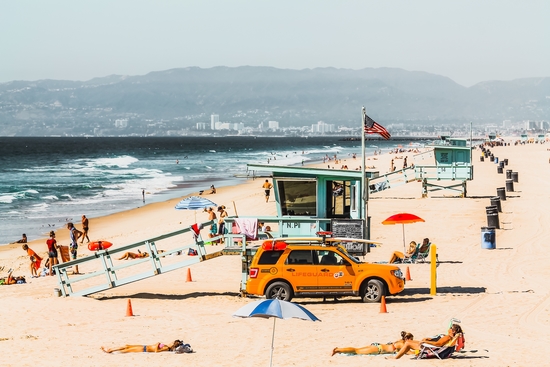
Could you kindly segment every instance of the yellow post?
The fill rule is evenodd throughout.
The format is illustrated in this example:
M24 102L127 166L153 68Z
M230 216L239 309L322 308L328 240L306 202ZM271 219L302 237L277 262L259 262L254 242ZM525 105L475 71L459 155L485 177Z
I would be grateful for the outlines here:
M437 290L436 281L437 276L436 272L437 262L436 245L432 243L430 251L431 257L430 263L431 265L431 280L430 295L436 295Z

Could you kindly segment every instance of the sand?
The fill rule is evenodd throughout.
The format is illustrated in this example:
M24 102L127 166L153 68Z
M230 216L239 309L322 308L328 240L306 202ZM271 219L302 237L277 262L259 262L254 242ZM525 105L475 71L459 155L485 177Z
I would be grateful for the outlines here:
M385 226L380 223L390 215L401 212L414 213L425 219L425 223L406 225L406 242L427 237L436 245L441 263L437 270L437 296L430 295L430 266L425 264L408 265L412 279L401 295L387 299L387 313L380 313L380 304L362 304L358 298L344 298L337 302L324 302L320 299L294 299L322 320L316 323L299 320L276 320L274 366L361 366L374 363L378 366L396 366L413 364L456 366L539 366L548 364L546 355L547 331L550 324L550 257L546 239L550 237L549 185L550 175L547 143L491 148L496 156L509 159L509 169L519 172L519 181L504 202L494 250L481 249L481 227L487 226L485 210L498 187L505 187L505 174L497 174L497 164L479 161L479 151L474 151L474 180L468 183L468 198L456 198L454 193L439 191L421 199L421 184L414 182L370 196L369 214L372 218L371 239L384 243L367 256L366 261L387 261L393 251L402 249L402 226ZM224 256L190 266L193 282L186 282L185 268L88 297L56 297L53 291L58 285L55 277L30 278L26 257L19 245L0 247L1 277L12 267L15 275L27 275L28 284L0 286L2 318L0 325L0 366L57 366L62 365L93 366L268 366L273 320L232 318L232 313L253 299L238 297L241 269L240 256ZM459 319L466 334L466 352L444 362L434 361L387 360L382 356L330 356L333 347L359 346L396 340L403 329L420 338L445 332L452 317ZM102 218L90 218L90 238L108 239L117 245L124 245L183 228L194 223L194 212L173 210L178 199L150 205ZM226 206L230 216L235 214L234 202L239 215L275 215L275 203L265 203L262 187L263 178L234 187L220 188L217 194L206 197ZM131 344L171 343L175 339L182 339L194 348L194 354L151 353L106 354L99 348ZM395 155L387 154L367 161L384 173ZM44 239L28 244L40 254L47 255ZM58 231L58 241L64 245L68 242L67 231ZM132 302L134 317L126 317L128 299ZM206 213L197 212L197 219L206 221ZM345 158L350 169L359 163ZM80 254L90 253L82 247ZM81 265L80 271L90 270ZM402 163L396 159L398 169Z

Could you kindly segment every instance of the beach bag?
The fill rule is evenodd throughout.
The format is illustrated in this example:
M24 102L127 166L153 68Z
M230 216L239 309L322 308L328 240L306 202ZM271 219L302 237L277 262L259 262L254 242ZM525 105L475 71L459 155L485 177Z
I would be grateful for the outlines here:
M189 353L193 353L193 349L191 348L190 344L182 344L176 348L174 352L177 354Z
M198 254L196 250L191 248L189 248L188 253L189 256L197 256Z

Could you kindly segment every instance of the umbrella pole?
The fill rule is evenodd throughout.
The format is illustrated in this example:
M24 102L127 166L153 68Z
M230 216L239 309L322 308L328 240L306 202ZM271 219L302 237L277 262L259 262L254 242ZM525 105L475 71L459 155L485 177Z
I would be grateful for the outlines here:
M270 363L270 367L272 367L272 362L274 346L274 341L275 329L276 317L273 317L274 323L273 327L272 342L271 346Z
M404 223L402 223L402 229L403 245L404 250L403 254L405 255L406 254L405 247L405 236Z

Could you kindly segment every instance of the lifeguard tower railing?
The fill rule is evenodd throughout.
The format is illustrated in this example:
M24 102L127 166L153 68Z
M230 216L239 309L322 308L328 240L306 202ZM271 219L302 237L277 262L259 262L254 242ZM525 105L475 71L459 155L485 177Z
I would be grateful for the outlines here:
M227 232L223 235L207 239L203 239L199 236L196 241L190 241L186 244L178 245L186 241L184 235L190 236L192 231L191 227L115 248L97 251L88 256L60 264L54 266L60 290L63 296L84 296L100 292L182 268L229 253L242 254L241 260L246 263L251 258L246 256L254 253L247 250L247 246L251 243L243 233L231 233L236 217L225 217ZM263 216L239 217L257 220L272 229L269 233L259 232L257 239L261 240L271 237L293 237L316 236L317 232L327 230L331 222L331 218L291 217ZM148 257L134 259L127 261L114 263L112 259L117 259L127 252L137 252L138 248L149 253ZM225 244L223 249L208 254L204 245L223 239ZM74 275L69 273L77 264L85 271L91 268L96 270L82 274ZM241 291L246 290L247 271L243 270L241 281ZM165 242L171 241L179 244L165 251L159 249L165 247ZM208 221L198 225L205 231L214 221ZM193 249L197 252L197 256L187 256L189 249ZM244 263L243 269L247 267Z
M62 296L83 296L103 291L195 264L221 255L221 251L214 253L207 254L204 246L204 242L199 236L196 241L180 245L176 243L184 242L183 235L187 234L187 239L193 230L189 227L184 229L123 246L98 251L89 256L56 265L54 267ZM127 252L135 252L141 248L148 253L148 257L134 259L121 263L114 264L113 260ZM82 268L100 269L78 275L69 274L68 270L78 265ZM158 246L160 241L170 241L177 244L166 251L159 251ZM189 249L194 249L198 256L187 256ZM202 227L211 225L213 221L201 223ZM183 236L180 238L173 239L177 236Z

